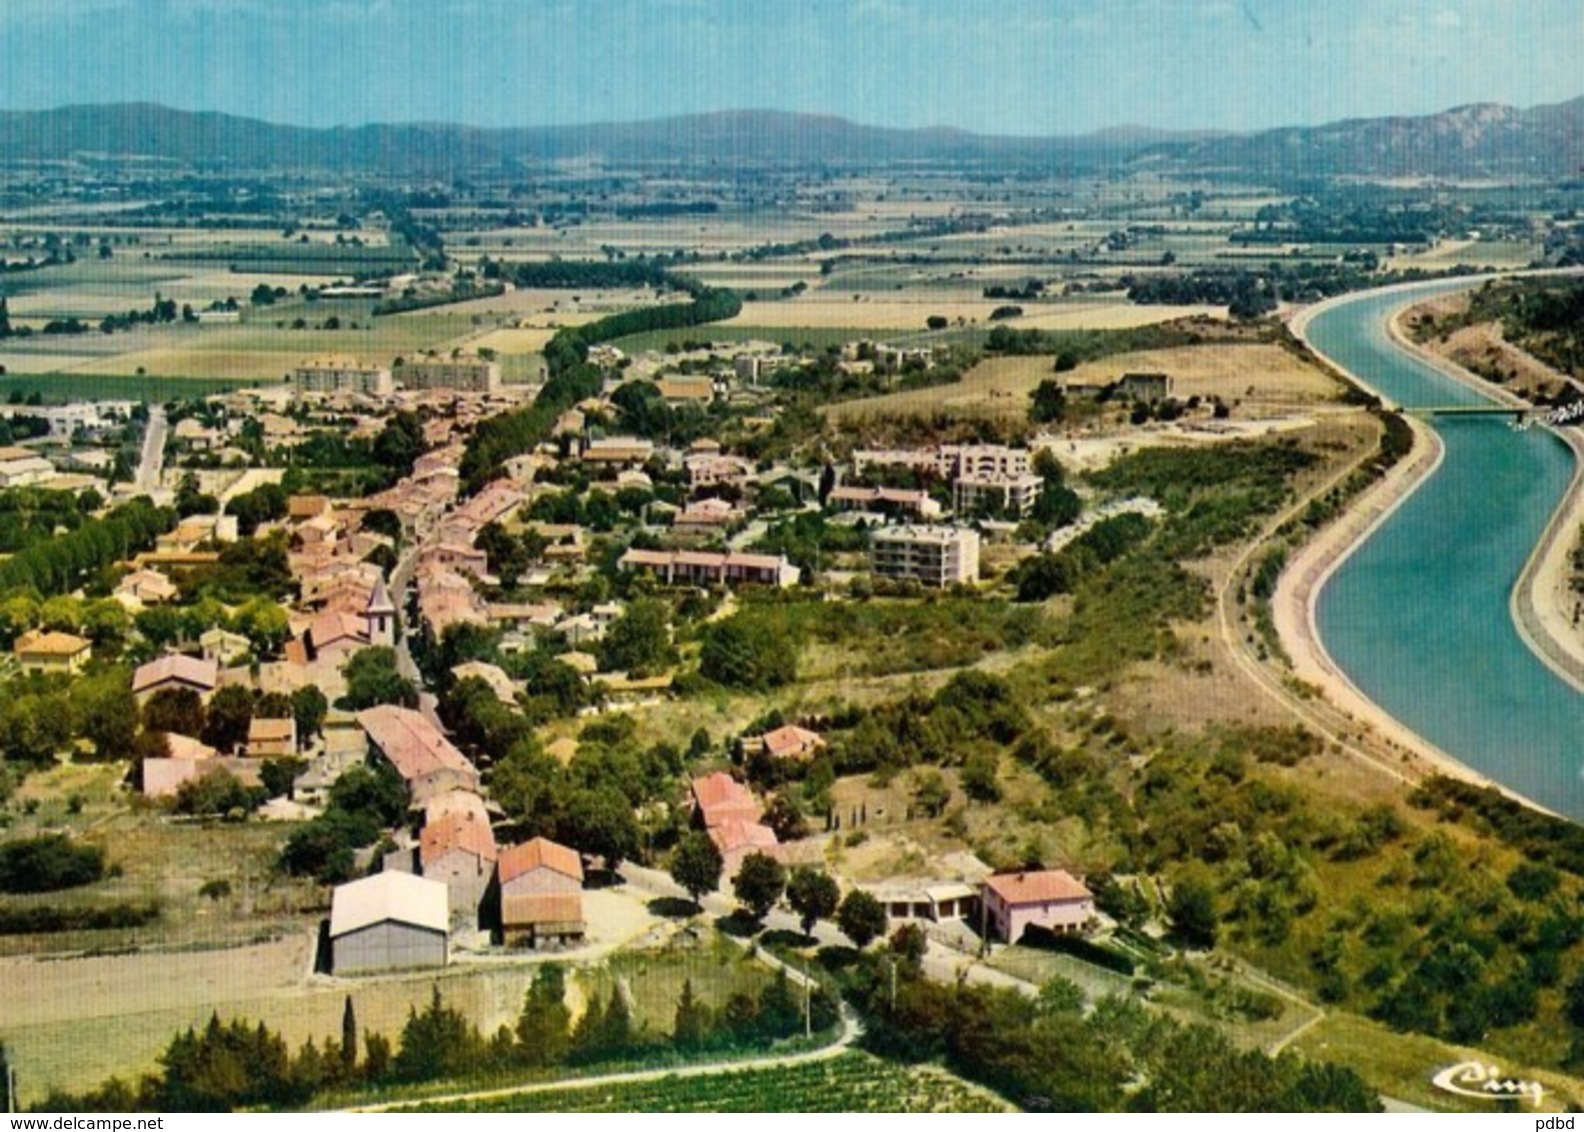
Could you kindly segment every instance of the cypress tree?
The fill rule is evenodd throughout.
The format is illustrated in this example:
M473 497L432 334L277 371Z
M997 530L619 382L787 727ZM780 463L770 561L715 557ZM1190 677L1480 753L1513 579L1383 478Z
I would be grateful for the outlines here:
M349 994L345 1000L342 1024L342 1039L339 1052L343 1076L350 1080L356 1069L358 1058L358 1029L352 1000Z

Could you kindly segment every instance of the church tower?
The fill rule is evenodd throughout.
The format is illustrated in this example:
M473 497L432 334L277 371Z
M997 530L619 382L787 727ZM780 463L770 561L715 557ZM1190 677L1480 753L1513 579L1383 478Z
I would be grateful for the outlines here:
M397 611L389 596L383 576L376 583L364 613L369 645L391 647L395 645L396 616Z

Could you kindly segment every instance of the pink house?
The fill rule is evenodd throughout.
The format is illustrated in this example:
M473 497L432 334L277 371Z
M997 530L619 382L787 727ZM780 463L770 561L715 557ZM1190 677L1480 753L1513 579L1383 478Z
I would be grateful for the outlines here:
M1095 918L1094 898L1083 883L1063 870L1045 870L995 875L985 879L982 898L989 923L996 934L1008 942L1016 943L1028 927L1034 926L1058 933L1080 932L1092 926Z

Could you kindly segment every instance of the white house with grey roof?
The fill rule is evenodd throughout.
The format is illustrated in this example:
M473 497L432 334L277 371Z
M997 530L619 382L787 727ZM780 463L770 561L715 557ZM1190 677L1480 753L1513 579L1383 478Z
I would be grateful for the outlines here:
M448 889L444 882L395 871L383 872L336 887L333 894L330 927L331 971L336 974L351 974L426 967L443 967L447 963L449 914Z

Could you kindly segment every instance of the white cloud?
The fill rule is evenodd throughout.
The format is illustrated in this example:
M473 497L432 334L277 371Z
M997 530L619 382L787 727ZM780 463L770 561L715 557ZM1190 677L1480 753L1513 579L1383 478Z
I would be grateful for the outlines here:
M1438 28L1449 29L1461 28L1463 22L1462 16L1456 10L1445 9L1436 13L1432 18L1432 25Z

